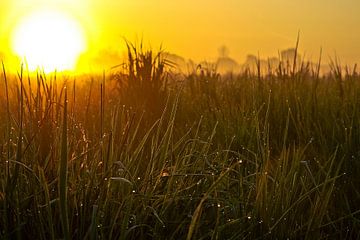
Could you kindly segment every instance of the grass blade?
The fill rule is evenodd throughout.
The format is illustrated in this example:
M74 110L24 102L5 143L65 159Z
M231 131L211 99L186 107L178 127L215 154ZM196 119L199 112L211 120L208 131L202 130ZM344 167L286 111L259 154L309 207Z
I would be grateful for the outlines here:
M67 197L67 176L68 160L67 153L68 155L67 142L67 90L65 86L64 108L63 117L62 131L61 144L60 163L59 186L60 211L61 223L65 240L70 240L69 222L68 218Z

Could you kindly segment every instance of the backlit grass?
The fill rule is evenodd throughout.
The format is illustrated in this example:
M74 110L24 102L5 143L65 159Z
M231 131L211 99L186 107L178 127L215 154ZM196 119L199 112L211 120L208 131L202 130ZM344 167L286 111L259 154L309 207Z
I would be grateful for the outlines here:
M21 69L17 75L8 75L4 66L0 91L0 148L0 238L11 239L214 239L360 239L360 77L356 70L344 70L334 62L330 73L320 77L318 67L295 62L287 69L282 62L279 68L264 74L246 71L238 75L218 75L215 70L201 67L186 75L170 73L172 63L162 59L161 55L138 48L128 43L128 62L104 75L70 77L51 74L32 75Z

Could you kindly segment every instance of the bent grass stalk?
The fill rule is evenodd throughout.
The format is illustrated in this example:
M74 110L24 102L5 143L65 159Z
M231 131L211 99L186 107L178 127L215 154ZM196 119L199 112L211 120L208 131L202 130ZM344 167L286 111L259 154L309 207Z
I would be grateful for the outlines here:
M209 188L201 199L199 203L194 212L189 228L186 239L189 240L193 239L193 235L195 230L196 230L196 226L198 222L201 215L202 209L205 202L209 197L212 192L215 191L217 186L230 171L240 163L235 163L223 172L217 179Z

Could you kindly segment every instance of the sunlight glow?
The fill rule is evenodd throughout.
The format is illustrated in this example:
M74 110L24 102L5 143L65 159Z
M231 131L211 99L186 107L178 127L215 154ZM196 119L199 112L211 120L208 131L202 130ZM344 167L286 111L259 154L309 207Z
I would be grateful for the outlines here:
M15 53L25 60L28 66L29 70L33 71L39 68L47 72L55 71L72 70L75 68L78 57L86 48L86 39L80 24L69 16L61 12L46 10L48 11L35 12L21 20L14 31L12 39L12 48Z

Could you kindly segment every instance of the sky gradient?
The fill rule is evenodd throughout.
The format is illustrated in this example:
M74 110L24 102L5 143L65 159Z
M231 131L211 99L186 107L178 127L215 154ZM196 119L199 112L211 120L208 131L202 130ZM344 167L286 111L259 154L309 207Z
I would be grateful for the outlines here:
M0 2L0 51L4 52L8 48L11 31L24 14L45 6L55 8L59 8L73 15L79 20L86 30L89 43L89 50L94 53L107 49L111 51L116 51L124 48L122 37L132 40L143 37L145 44L157 49L161 43L166 50L197 61L216 59L219 47L225 45L230 51L230 56L239 62L243 62L247 54L258 54L263 57L277 56L279 50L289 48L295 45L297 34L300 30L300 52L313 59L317 59L321 47L323 51L323 57L325 61L336 54L343 63L352 64L360 61L360 1L356 0L261 0L170 0L80 0L76 1L64 0L22 0L14 1L6 0Z

